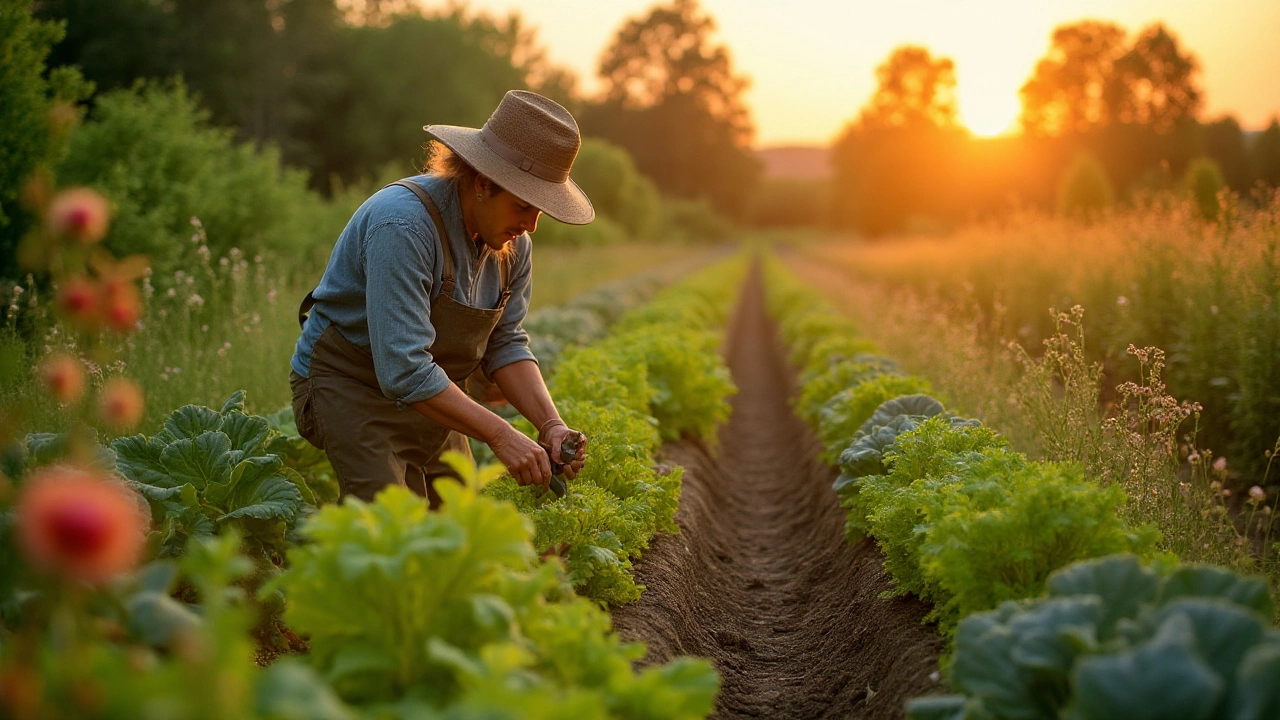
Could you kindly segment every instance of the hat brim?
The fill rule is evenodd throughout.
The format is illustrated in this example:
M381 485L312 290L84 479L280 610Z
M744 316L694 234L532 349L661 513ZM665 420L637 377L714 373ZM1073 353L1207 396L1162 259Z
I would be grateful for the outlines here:
M426 125L423 129L435 137L483 175L487 176L503 188L555 219L566 224L583 225L590 223L596 216L590 199L572 179L557 183L545 180L520 169L490 149L481 138L478 129L445 125Z

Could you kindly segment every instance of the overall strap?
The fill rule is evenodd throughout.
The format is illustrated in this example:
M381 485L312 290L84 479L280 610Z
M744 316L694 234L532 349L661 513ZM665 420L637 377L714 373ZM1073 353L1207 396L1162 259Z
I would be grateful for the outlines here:
M449 241L444 222L437 204L421 186L407 179L402 179L389 184L404 187L412 191L418 198L427 210L433 221L436 228L441 248L443 265L442 272L442 284L441 291L448 297L452 296L455 282L454 277L454 270Z

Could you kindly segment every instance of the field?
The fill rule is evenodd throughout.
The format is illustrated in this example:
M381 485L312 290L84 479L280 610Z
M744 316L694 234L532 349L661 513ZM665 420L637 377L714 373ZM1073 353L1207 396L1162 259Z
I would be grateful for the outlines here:
M119 358L87 391L107 398L110 376L132 377L148 408L127 424L51 396L48 373L11 374L5 407L23 409L21 432L72 431L27 437L3 468L13 487L4 583L37 591L6 617L3 705L14 717L131 716L168 706L208 717L708 717L966 717L964 707L984 707L994 717L1018 717L1030 707L1090 707L1081 717L1107 719L1167 698L1169 685L1199 672L1193 694L1209 708L1249 704L1245 717L1271 718L1276 707L1274 480L1221 461L1190 435L1194 421L1232 411L1172 399L1159 352L1113 353L1124 328L1085 329L1090 309L1061 311L1044 342L1030 319L1005 336L1024 303L1092 298L1070 282L1126 286L1136 299L1152 293L1132 266L1136 227L1174 228L1178 214L1144 211L1078 227L1047 219L882 247L813 237L708 251L681 246L538 249L538 304L526 323L561 414L590 437L590 462L563 499L516 485L500 468L459 465L438 512L401 488L371 503L339 502L332 467L294 428L285 387L262 371L286 363L295 335L290 286L272 278L267 261L209 259L200 286L158 293L141 277L142 324L131 334L86 335L46 305L19 303L7 347L21 347L20 328L63 341L27 350L36 369L60 351ZM91 502L121 523L134 512L117 492L145 501L147 538L138 572L80 564L32 538L42 509L98 472L116 472L127 484ZM1219 258L1241 284L1232 313L1270 317L1258 263L1275 253L1269 208L1241 222L1235 254L1178 257L1190 265ZM180 691L209 672L241 689L214 696ZM55 645L39 617L53 609L72 623ZM1179 648L1170 664L1133 664L1146 653L1167 653ZM76 413L101 431L94 440L75 435ZM1052 665L1026 654L1030 643L1050 643ZM1213 373L1248 353L1213 360L1191 348ZM1032 266L1036 283L992 264ZM1134 299L1130 326L1157 311ZM1060 688L1047 701L1030 667ZM994 286L981 292L954 278L982 276ZM987 295L1009 305L992 320ZM96 572L126 573L102 586ZM1115 677L1138 693L1116 695ZM1210 650L1234 642L1230 658Z

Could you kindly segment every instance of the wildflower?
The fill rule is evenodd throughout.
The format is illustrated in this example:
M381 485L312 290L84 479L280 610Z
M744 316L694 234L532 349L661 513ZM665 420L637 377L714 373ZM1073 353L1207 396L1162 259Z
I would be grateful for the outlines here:
M1116 304L1121 307L1125 307L1130 303L1127 297L1122 295L1122 296L1117 297Z
M1256 502L1260 502L1264 501L1266 497L1266 492L1259 486L1255 485L1250 488L1249 492L1250 500Z
M127 429L133 427L141 420L145 407L145 403L141 389L133 382L125 378L118 377L107 382L101 391L99 410L102 417L107 423L118 429Z
M103 583L135 567L144 544L148 521L136 497L128 488L97 472L62 466L53 466L37 470L26 483L15 509L18 543L33 564L43 569L59 573L72 579L97 584Z
M1226 456L1217 458L1214 462L1212 466L1215 471L1220 472L1225 472L1227 465L1227 460L1225 457Z
M142 304L140 295L137 288L131 282L113 277L104 284L104 314L107 325L117 332L126 333L135 330L142 313Z
M205 300L197 293L192 293L187 299L187 305L194 307L203 307Z
M54 199L47 215L48 230L54 235L68 237L87 245L98 242L106 234L109 212L108 202L99 193L87 188L74 188L63 192Z
M1196 464L1201 460L1201 455L1197 452L1192 452L1187 459L1189 463Z
M60 402L67 404L72 403L79 399L83 391L85 380L83 368L80 362L72 356L61 353L47 358L41 366L41 377L46 386L54 397Z
M96 324L100 293L98 286L89 278L82 276L72 276L58 289L57 298L57 304L73 321L83 326L91 326Z

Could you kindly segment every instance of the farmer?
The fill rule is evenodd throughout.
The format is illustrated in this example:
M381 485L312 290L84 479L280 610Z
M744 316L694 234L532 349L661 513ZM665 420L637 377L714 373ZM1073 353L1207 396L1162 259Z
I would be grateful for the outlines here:
M387 485L402 484L440 504L432 482L450 471L438 458L445 449L471 455L465 435L485 442L520 484L548 486L552 473L547 450L558 459L562 442L572 432L560 418L522 328L531 295L531 238L541 212L568 224L588 224L595 214L588 197L568 176L581 143L577 123L565 108L533 92L509 91L481 129L429 124L423 128L433 136L426 173L390 184L365 201L341 233L318 286L304 300L298 317L303 328L291 361L292 404L300 435L326 452L337 474L342 494L368 500ZM473 375L490 382L539 430L536 443L467 395L462 388ZM563 471L572 480L582 467L582 454Z

